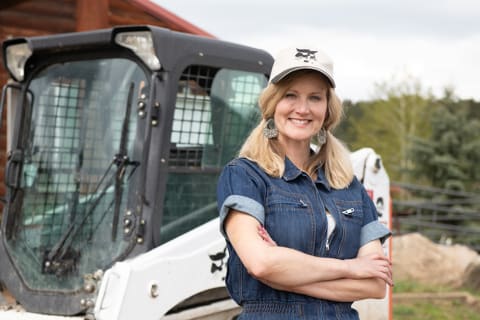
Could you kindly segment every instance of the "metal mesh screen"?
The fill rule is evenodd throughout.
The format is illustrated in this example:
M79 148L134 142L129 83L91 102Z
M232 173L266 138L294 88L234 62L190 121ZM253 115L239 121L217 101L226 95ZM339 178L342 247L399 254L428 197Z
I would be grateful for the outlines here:
M176 107L174 113L171 137L172 147L169 160L169 165L175 167L200 167L203 150L204 145L213 143L211 118L212 120L210 95L209 97L210 86L216 70L209 68L191 67L185 71L178 87Z
M184 72L179 81L177 97L172 127L169 166L161 232L162 243L216 217L216 184L220 171L227 162L234 157L249 132L258 121L257 100L260 92L267 82L263 75L233 70L219 69L203 66L189 66Z
M14 231L8 241L9 248L15 252L13 256L24 280L33 288L37 287L63 290L77 286L83 279L74 275L105 267L127 250L129 245L120 232L118 226L126 210L130 188L134 187L136 165L141 165L133 153L138 126L136 112L127 112L127 105L134 107L147 85L145 74L134 62L124 59L100 59L56 64L45 69L34 78L28 86L34 103L26 107L21 115L24 129L21 138L24 155L21 174L21 187L9 208L14 214ZM123 167L116 162L115 157L121 154L122 159L128 159L127 167ZM125 172L118 181L119 172Z
M23 213L25 226L32 224L36 220L42 220L42 239L41 243L47 247L58 239L69 223L75 220L77 215L84 215L89 206L84 204L88 202L90 193L96 189L103 172L111 160L103 150L98 150L99 139L104 135L104 128L101 124L101 104L98 100L99 92L89 91L89 98L85 94L86 84L84 80L59 79L56 80L46 93L38 97L39 103L35 110L30 131L32 144L25 166L25 187L28 191L25 200ZM92 231L90 217L84 225L79 236L88 236ZM106 203L101 201L99 210L106 210Z

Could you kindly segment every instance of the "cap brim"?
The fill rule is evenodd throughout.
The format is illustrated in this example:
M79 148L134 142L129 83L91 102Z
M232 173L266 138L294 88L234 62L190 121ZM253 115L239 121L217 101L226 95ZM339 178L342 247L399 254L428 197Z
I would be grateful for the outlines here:
M326 71L316 67L310 66L299 66L297 67L293 67L285 70L270 79L270 82L275 84L277 83L284 78L289 74L293 72L306 69L309 70L313 70L319 72L326 77L329 81L333 89L334 88L336 87L335 81L334 81L332 76L326 72Z

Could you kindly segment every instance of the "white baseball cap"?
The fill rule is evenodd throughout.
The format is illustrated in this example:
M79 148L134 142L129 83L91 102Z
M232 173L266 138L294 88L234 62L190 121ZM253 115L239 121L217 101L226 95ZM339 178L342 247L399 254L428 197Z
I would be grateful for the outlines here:
M324 75L330 82L333 88L335 88L335 82L333 76L333 62L327 54L321 50L312 46L305 45L307 46L296 46L287 48L280 51L275 57L274 63L271 72L269 81L272 83L277 83L287 75L295 71L306 69L316 70Z

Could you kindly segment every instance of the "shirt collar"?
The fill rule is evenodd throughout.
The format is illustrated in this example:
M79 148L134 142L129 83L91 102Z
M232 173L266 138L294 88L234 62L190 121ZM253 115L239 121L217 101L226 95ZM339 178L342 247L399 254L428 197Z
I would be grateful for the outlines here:
M293 162L286 157L285 158L285 170L283 175L283 179L287 181L291 181L295 179L301 175L302 173L302 171L293 164Z
M288 157L285 157L285 170L282 178L286 181L291 181L297 178L304 173L299 169L299 168L295 166L291 160L290 161ZM319 166L317 170L317 178L315 182L316 184L320 184L324 186L327 190L330 190L330 186L324 172L323 166Z

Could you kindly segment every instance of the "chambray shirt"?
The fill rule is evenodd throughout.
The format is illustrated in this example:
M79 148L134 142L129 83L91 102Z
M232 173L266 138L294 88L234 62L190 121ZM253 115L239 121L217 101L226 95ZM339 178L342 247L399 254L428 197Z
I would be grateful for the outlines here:
M297 319L358 319L358 313L350 307L352 303L343 303L323 300L288 292L276 290L262 283L249 275L229 241L224 229L224 221L230 209L243 212L257 219L266 229L274 241L280 246L288 247L314 256L347 259L355 258L360 247L371 241L379 239L383 242L391 233L379 220L375 206L361 183L355 177L346 189L334 189L329 186L322 167L318 169L316 181L312 181L310 177L299 169L286 157L285 162L285 171L282 177L276 178L269 176L255 163L244 158L238 158L226 165L218 181L217 195L222 233L227 240L229 255L226 284L231 296L244 309L239 319L274 319L278 320ZM327 226L326 209L332 215L336 223L333 233L327 238Z

